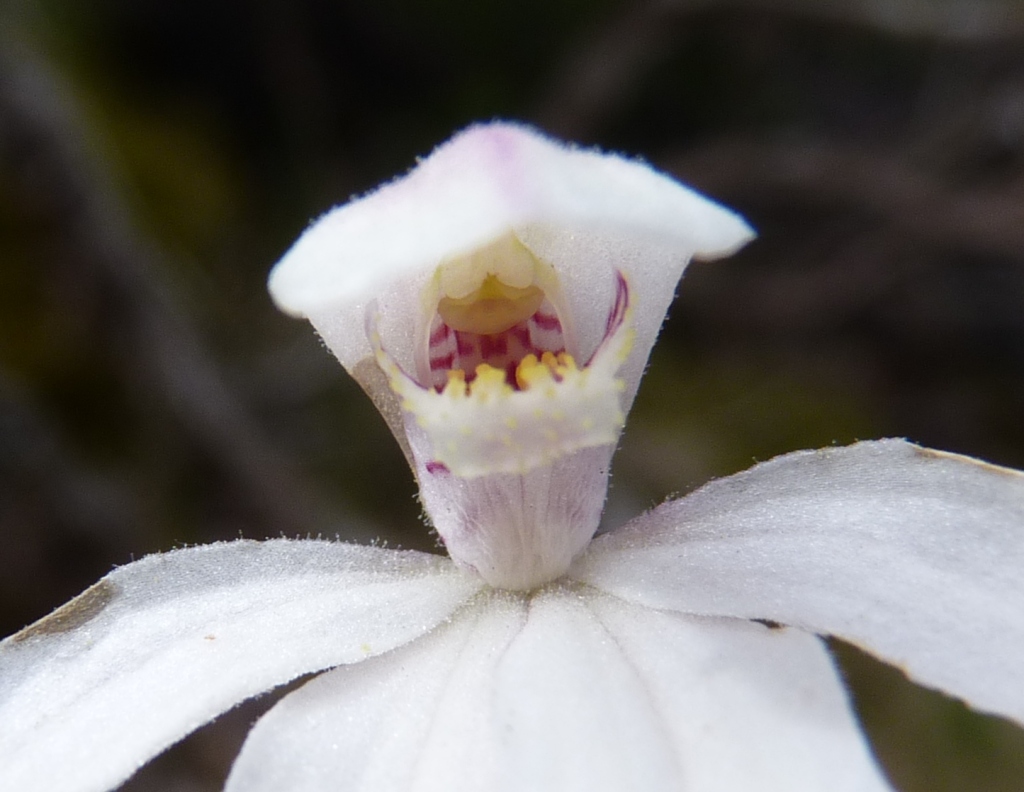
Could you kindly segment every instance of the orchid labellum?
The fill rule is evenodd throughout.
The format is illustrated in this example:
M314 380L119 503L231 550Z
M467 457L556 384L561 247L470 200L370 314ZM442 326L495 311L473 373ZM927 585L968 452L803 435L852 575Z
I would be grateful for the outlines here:
M612 453L677 283L689 261L728 255L753 236L744 220L637 161L560 145L522 126L497 123L470 128L442 146L404 177L325 215L304 233L271 274L270 291L283 310L309 318L329 347L380 408L414 469L425 510L451 558L315 540L240 541L171 551L120 567L57 612L0 643L0 789L81 792L114 788L160 751L235 704L303 674L326 671L282 699L255 725L227 781L227 790L419 790L781 792L890 790L865 741L821 636L838 636L905 670L914 680L1024 724L1024 474L894 440L788 454L664 504L595 540Z

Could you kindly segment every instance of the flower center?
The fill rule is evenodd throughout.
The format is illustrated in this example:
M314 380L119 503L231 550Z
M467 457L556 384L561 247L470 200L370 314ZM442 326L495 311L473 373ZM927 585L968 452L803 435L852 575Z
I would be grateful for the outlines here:
M550 294L557 300L557 279L553 272L510 234L471 254L442 263L436 272L427 307L434 314L428 336L429 383L440 392L453 378L471 384L483 369L492 383L505 384L517 390L526 386L528 380L517 373L525 361L528 368L536 366L538 360L546 361L545 355L564 356L566 346L562 322Z
M629 287L622 273L616 273L616 292L599 345L581 369L566 348L573 348L557 306L563 305L557 274L510 234L474 252L440 263L423 297L430 329L422 344L415 379L407 374L388 354L381 341L375 314L368 315L368 333L379 364L406 413L415 420L417 436L427 440L429 457L422 459L424 474L471 478L499 473L523 473L585 448L615 443L624 420L620 397L623 385L617 374L631 347L633 334L629 320Z

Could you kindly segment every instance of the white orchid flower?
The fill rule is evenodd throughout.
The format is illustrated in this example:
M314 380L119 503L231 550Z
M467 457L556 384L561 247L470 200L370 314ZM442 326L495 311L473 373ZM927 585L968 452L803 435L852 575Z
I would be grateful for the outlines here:
M60 610L0 643L0 790L111 790L157 753L242 700L310 672L331 669L282 699L255 725L228 779L227 790L502 790L540 792L889 790L860 730L821 635L837 635L904 669L914 680L1024 724L1024 474L893 440L786 455L672 501L591 542L603 503L610 455L677 281L690 258L726 255L751 237L743 220L636 161L561 146L520 127L495 123L470 129L437 150L409 175L325 216L308 230L272 273L271 290L282 308L310 318L333 351L381 407L417 474L425 507L452 558L313 540L239 541L173 551L120 567Z

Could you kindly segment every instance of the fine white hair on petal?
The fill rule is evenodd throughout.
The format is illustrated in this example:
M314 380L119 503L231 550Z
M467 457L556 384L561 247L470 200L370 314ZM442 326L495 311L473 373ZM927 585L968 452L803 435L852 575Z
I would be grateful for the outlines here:
M902 668L913 680L963 699L978 709L1024 721L1024 474L964 457L928 450L896 439L783 456L731 477L713 482L682 499L666 503L620 529L597 539L568 574L635 603L688 612L772 620L843 638Z
M660 705L621 648L586 605L588 593L558 588L533 597L526 625L507 650L494 680L495 716L503 736L498 790L550 792L616 792L629 789L666 792L687 788L682 782L685 771L672 734L665 729Z
M538 790L545 792L617 792L621 790L719 792L756 789L760 792L879 792L890 789L877 770L849 708L839 679L818 638L794 631L775 631L740 620L706 619L661 613L615 600L592 590L569 588L543 593L531 601L529 619L496 669L495 718L505 736L500 765L503 791Z
M638 357L641 368L684 268L691 257L713 258L730 254L754 236L742 218L638 161L562 145L522 125L494 123L471 127L438 148L407 175L330 212L313 224L275 266L268 286L281 309L309 318L337 357L350 370L372 354L363 329L365 305L376 299L381 306L381 333L389 351L406 371L415 371L415 339L425 328L423 298L428 280L443 260L466 254L514 232L532 252L555 269L571 314L582 322L580 358L587 359L604 333L588 326L591 312L601 323L614 295L614 269L623 269L638 292ZM647 313L655 316L648 330Z
M492 717L494 667L525 620L525 598L491 591L484 593L440 627L418 641L358 665L338 668L318 677L284 698L259 721L248 737L228 779L226 792L320 792L324 790L376 792L473 792L496 789L496 760L502 736Z
M151 556L115 570L77 599L40 622L0 643L0 788L30 792L84 792L113 788L163 749L238 702L308 672L359 661L409 642L445 619L483 585L457 570L448 558L321 541L224 542Z
M523 474L497 474L466 480L418 462L422 503L455 562L473 570L491 586L516 590L532 590L561 576L590 541L598 527L606 493L613 445L586 448ZM414 455L418 460L429 459L423 449L424 437L409 431Z
M756 789L766 792L882 792L889 789L872 760L827 654L817 638L797 631L774 630L734 619L706 619L659 613L590 591L556 588L528 597L488 591L426 637L368 662L331 671L284 698L254 727L230 775L226 792L274 792L285 788L299 792L451 792L485 790L516 792L619 792L624 789L707 792Z

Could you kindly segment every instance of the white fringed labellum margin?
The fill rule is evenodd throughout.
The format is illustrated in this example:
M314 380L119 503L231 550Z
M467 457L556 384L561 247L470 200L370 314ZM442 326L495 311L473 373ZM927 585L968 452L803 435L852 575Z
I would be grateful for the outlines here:
M0 788L28 792L97 792L114 788L154 755L238 702L309 672L331 669L280 700L254 727L227 781L231 792L465 790L618 792L626 788L704 792L867 792L890 789L864 740L820 635L843 636L927 685L1024 724L1024 474L893 440L786 455L672 501L591 542L603 504L611 452L675 285L690 257L726 255L751 237L742 219L637 162L562 146L520 126L493 124L471 128L440 148L407 176L327 215L304 234L271 275L271 290L281 307L310 318L335 353L381 407L415 468L424 506L453 558L310 540L241 541L172 551L120 567L56 613L0 643Z

